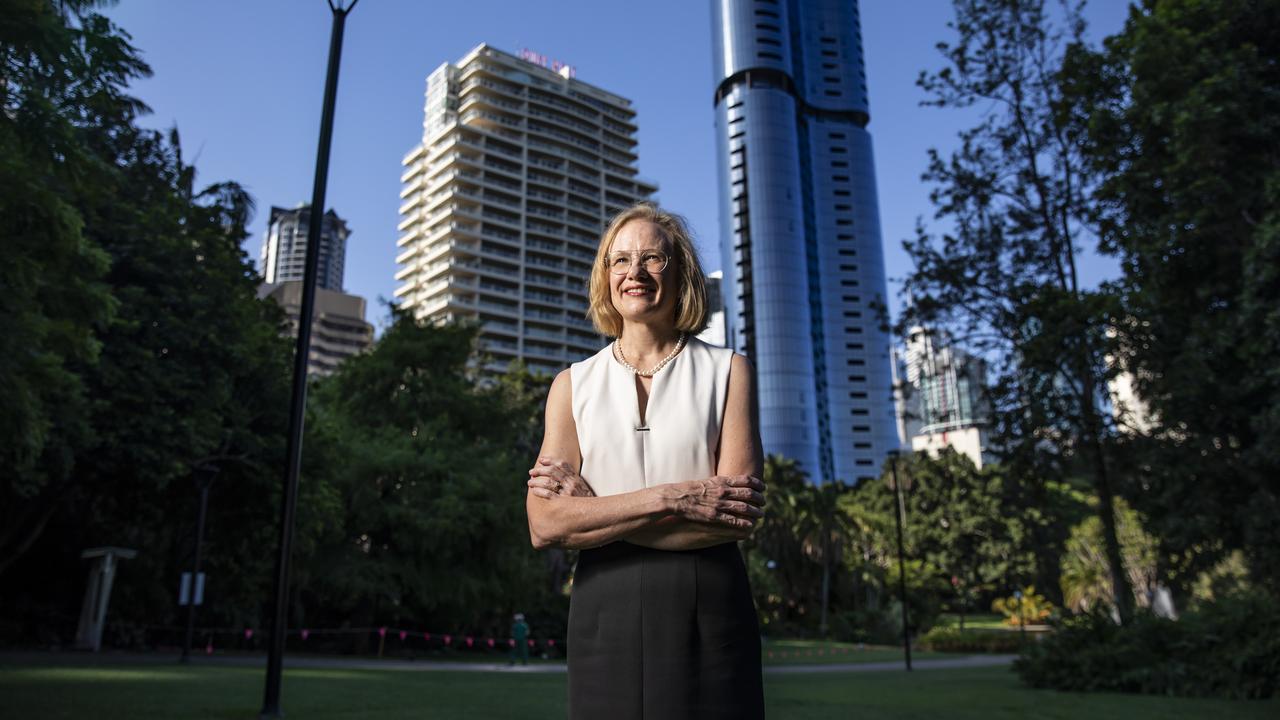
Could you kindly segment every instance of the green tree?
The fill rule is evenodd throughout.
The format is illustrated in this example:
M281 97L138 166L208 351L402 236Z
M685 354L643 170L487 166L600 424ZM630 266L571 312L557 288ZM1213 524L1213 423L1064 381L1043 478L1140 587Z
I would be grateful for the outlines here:
M84 418L88 402L77 366L95 362L101 344L93 332L110 319L113 302L102 279L109 258L84 232L85 220L78 207L86 198L103 192L99 182L113 173L95 154L87 135L100 131L96 123L109 127L130 123L137 110L136 102L113 91L118 81L145 74L146 68L122 37L88 12L92 2L66 2L60 9L42 0L28 0L7 6L0 21L0 218L0 350L0 431L6 439L0 457L0 574L32 546L56 511L70 479L74 453L90 441L93 431ZM78 17L78 23L67 23L67 16Z
M931 199L948 228L938 237L920 226L916 238L904 244L915 265L903 287L911 301L897 329L903 336L919 327L944 330L998 368L991 393L996 415L996 443L1017 476L1043 481L1085 476L1097 496L1110 570L1117 588L1126 585L1112 507L1114 472L1105 449L1111 430L1099 405L1107 376L1103 358L1106 325L1115 299L1108 293L1082 289L1076 269L1076 256L1091 231L1090 193L1097 179L1080 152L1073 116L1066 111L1059 75L1067 44L1082 44L1084 25L1077 8L1065 7L1065 22L1055 25L1040 0L1010 0L998 3L956 0L955 42L938 44L948 64L937 73L922 73L918 84L930 95L926 104L944 108L983 107L980 122L960 134L960 147L947 158L932 150L925 180L933 184ZM1122 592L1121 616L1127 618L1131 609Z
M1086 519L1074 528L1066 544L1061 582L1066 607L1074 612L1087 612L1097 607L1116 607L1115 590L1111 583L1102 546L1101 528L1096 516ZM1118 530L1124 558L1124 565L1134 592L1134 602L1141 607L1150 607L1152 594L1156 591L1158 583L1157 552L1157 540L1144 529L1141 517L1122 500L1117 500Z
M768 489L768 505L765 519L743 547L752 571L753 587L765 629L779 628L781 632L804 632L816 629L819 634L826 634L834 584L840 581L832 576L841 572L853 540L861 531L856 519L843 510L841 501L852 489L842 484L813 485L795 461L775 455L766 458L764 480Z
M549 588L543 562L530 546L524 508L526 471L535 458L541 432L537 422L546 388L519 371L499 380L486 380L473 371L475 329L466 326L417 324L412 317L393 311L393 322L371 352L346 361L336 374L316 384L306 445L311 455L303 482L322 485L328 502L322 513L337 509L336 525L299 565L300 621L352 619L358 624L409 622L502 632L512 610L563 611L563 599Z
M1079 47L1068 64L1067 90L1084 126L1088 157L1107 178L1100 188L1102 246L1121 259L1123 307L1116 314L1117 363L1131 374L1147 410L1143 431L1130 439L1137 482L1129 494L1153 526L1163 547L1162 562L1170 562L1183 587L1233 549L1243 550L1256 580L1280 591L1280 456L1280 265L1280 49L1280 3L1275 0L1158 0L1133 8L1122 32L1107 40L1101 52Z
M931 576L920 586L937 595L937 602L947 602L961 612L978 607L998 593L1042 576L1047 569L1040 558L1061 555L1068 528L1086 511L1083 502L1061 485L1049 483L1049 512L1023 505L1022 491L1028 483L1012 481L1005 467L991 463L979 470L968 457L946 448L937 457L917 452L900 460L897 472L903 488L905 546L908 557L919 561ZM893 541L895 500L890 470L886 467L879 482L860 485L856 499L875 527L874 536ZM879 550L889 559L896 575L896 543ZM1032 530L1036 525L1051 521L1065 524L1064 528L1050 527L1043 533ZM1055 563L1050 574L1055 585L1058 577Z
M208 563L219 608L264 595L269 573L261 546L270 542L270 500L281 460L287 400L287 346L279 336L279 309L255 296L259 279L241 248L253 203L233 182L195 190L195 169L182 159L176 131L167 136L135 126L143 106L123 92L127 82L148 72L124 32L93 11L98 2L25 2L5 14L6 90L0 138L22 137L22 154L5 156L4 183L28 182L11 174L13 163L29 159L30 187L0 200L15 206L14 243L4 243L38 301L16 325L38 317L56 332L37 339L34 347L5 355L47 356L59 368L57 397L73 400L61 405L44 403L44 418L22 410L22 438L40 437L44 425L60 432L45 435L38 462L15 462L6 455L4 519L0 569L8 569L0 597L12 618L28 610L72 613L80 598L80 549L95 545L124 545L140 552L119 574L112 604L117 629L172 618L177 574L189 566L196 495L190 480L194 466L213 464L220 469L211 502ZM10 397L39 398L48 394L38 375L16 375ZM56 303L43 287L55 282L72 288ZM35 242L47 242L53 259L41 266ZM38 228L41 216L58 221ZM81 261L65 253L79 247Z

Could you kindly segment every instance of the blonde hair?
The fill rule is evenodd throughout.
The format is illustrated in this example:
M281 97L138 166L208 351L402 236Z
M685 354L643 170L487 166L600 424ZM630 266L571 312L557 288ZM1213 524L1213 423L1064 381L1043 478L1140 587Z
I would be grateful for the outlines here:
M616 215L602 235L589 283L589 305L587 316L599 332L608 337L620 337L623 326L622 318L614 306L611 298L607 257L614 241L623 227L631 221L645 221L655 224L669 247L670 259L675 265L678 292L675 315L675 328L694 335L705 329L708 319L706 282L687 223L681 216L661 209L652 202L640 202ZM673 269L670 263L664 272L669 272Z

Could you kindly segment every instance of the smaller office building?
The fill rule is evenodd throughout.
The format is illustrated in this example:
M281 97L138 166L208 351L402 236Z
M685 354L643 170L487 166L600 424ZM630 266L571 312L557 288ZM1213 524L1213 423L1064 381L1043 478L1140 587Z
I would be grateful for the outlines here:
M373 325L365 321L365 299L360 297L317 287L312 326L311 342L308 363L308 376L324 376L332 374L343 360L360 353L372 346L374 339ZM276 283L264 283L258 290L259 298L270 297L284 309L289 321L289 336L296 338L302 297L302 280Z

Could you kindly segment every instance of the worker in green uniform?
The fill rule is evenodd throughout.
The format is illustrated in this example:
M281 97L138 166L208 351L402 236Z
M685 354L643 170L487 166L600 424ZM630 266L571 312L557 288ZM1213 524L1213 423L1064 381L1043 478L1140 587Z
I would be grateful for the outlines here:
M530 628L526 622L523 613L514 613L511 630L511 637L514 642L511 651L509 664L514 665L518 655L522 665L527 665L528 659L528 638Z

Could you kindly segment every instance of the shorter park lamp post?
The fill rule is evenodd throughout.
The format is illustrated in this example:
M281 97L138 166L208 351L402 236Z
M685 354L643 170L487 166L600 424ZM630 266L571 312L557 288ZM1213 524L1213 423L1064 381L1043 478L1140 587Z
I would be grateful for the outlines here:
M895 518L897 530L897 544L899 563L899 578L902 613L902 627L904 654L906 670L911 671L912 667L909 632L909 621L905 580L905 558L903 536L903 516L905 512L897 470L898 451L892 449L889 453L895 498Z
M193 564L189 583L184 583L185 595L188 611L184 641L180 662L185 663L189 662L190 651L193 641L196 607L202 599L201 566L203 536L206 522L209 488L218 471L217 467L209 465L200 465L194 468L194 475L200 494L194 542Z
M1025 643L1026 636L1025 633L1025 616L1023 612L1023 592L1020 590L1015 590L1014 595L1017 602L1017 608L1020 636L1020 643Z

